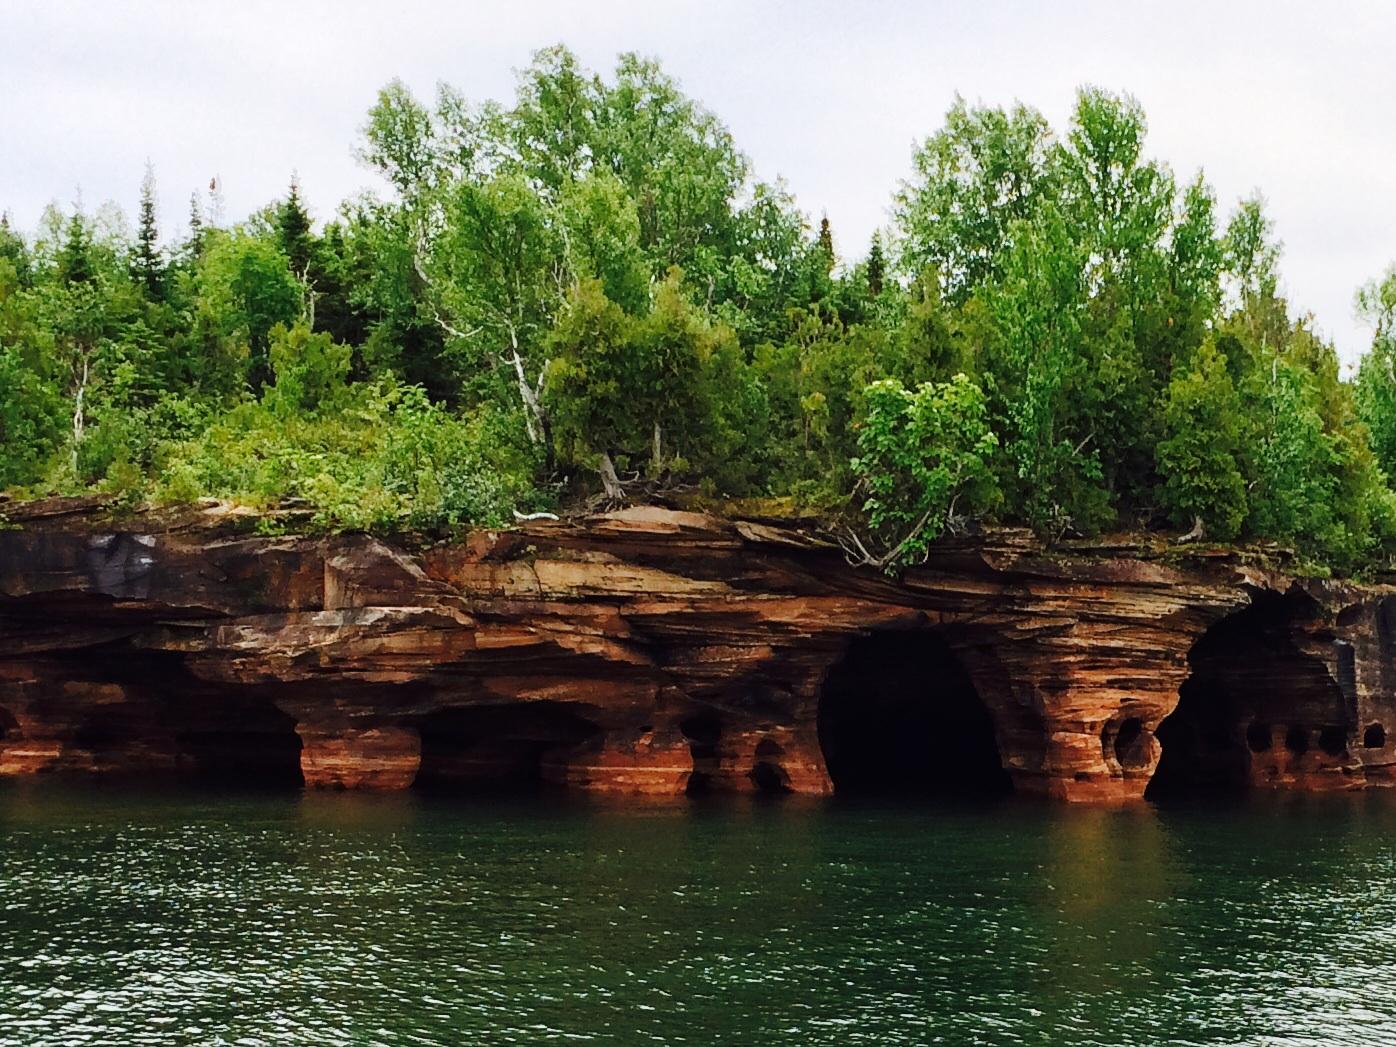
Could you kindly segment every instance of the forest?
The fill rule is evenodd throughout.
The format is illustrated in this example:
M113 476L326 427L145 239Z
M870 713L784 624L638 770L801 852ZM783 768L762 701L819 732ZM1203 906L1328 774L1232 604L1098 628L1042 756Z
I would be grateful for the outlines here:
M854 560L889 570L916 563L939 536L989 523L1027 525L1048 539L1134 529L1210 542L1271 541L1293 549L1318 569L1360 574L1390 564L1396 536L1396 268L1354 293L1374 340L1353 376L1281 291L1281 247L1259 194L1224 208L1201 174L1183 179L1147 150L1145 113L1131 96L1082 87L1067 126L1054 129L1036 109L955 103L914 152L907 179L891 193L891 223L868 243L842 244L828 222L804 214L781 181L760 181L725 125L652 60L622 54L610 76L588 72L565 47L536 53L508 102L471 100L445 84L424 100L396 81L380 90L353 148L388 189L351 198L317 221L293 175L286 194L240 222L226 222L216 179L190 197L187 221L161 228L154 171L146 170L133 223L115 208L51 207L34 231L0 223L0 487L16 498L103 491L125 507L215 498L266 511L260 526L298 526L436 537L526 514L661 498L818 520Z

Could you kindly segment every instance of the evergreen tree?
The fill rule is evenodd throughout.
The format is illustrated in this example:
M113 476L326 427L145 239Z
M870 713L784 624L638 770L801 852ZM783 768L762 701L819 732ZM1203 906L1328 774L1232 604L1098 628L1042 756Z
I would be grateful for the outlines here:
M885 279L886 265L880 233L874 231L866 265L866 278L869 295L875 298L882 294Z
M293 174L290 184L288 196L277 210L277 232L280 245L290 264L293 273L302 280L307 280L312 256L313 246L310 218L302 202L298 178Z
M190 269L196 264L204 249L207 231L205 226L203 209L198 193L190 193L187 237L179 248L178 259L181 265Z
M836 257L830 224L826 213L821 219L817 242L817 247L824 259L824 270L826 274L832 271Z
M160 300L163 294L164 274L164 265L158 239L155 198L155 183L153 169L148 161L141 187L137 235L132 261L133 276L152 300Z
M1245 479L1239 462L1244 446L1242 426L1245 413L1222 354L1210 339L1202 344L1188 365L1179 367L1167 388L1164 406L1164 438L1156 448L1159 473L1163 479L1161 498L1175 525L1185 527L1200 523L1207 537L1227 541L1237 537L1248 510Z
M96 272L92 258L92 247L87 222L80 209L76 209L67 224L64 242L59 252L58 267L63 281L70 285L90 284L96 281Z

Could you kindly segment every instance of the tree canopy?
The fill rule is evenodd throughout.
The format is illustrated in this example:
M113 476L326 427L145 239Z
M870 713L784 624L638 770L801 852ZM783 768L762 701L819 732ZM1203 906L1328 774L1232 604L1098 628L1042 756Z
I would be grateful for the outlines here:
M1183 179L1148 149L1146 114L1133 97L1085 86L1065 127L1055 128L1031 106L990 107L958 99L913 153L908 178L893 192L892 225L851 246L826 214L812 222L779 179L760 180L725 124L652 60L626 53L603 75L560 46L536 53L509 100L473 100L446 84L425 100L394 80L368 109L356 151L387 189L359 194L318 219L294 173L285 194L242 222L226 222L216 182L192 198L186 227L161 221L156 172L139 179L135 232L112 210L51 209L31 234L0 221L0 483L21 495L103 489L133 501L220 497L262 507L307 506L316 527L432 531L508 520L516 513L653 496L740 500L821 518L857 559L893 570L920 560L937 536L984 521L1032 526L1046 537L1148 528L1200 540L1276 540L1336 570L1371 570L1396 553L1396 276L1389 272L1356 293L1374 341L1350 380L1312 322L1282 297L1282 249L1259 193L1225 210L1200 173Z

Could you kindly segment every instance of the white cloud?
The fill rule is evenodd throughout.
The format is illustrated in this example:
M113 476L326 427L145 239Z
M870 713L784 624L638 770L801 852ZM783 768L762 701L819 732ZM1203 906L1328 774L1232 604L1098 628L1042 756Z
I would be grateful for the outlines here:
M841 248L856 254L885 215L891 191L907 171L911 144L935 128L955 93L995 103L1021 98L1061 124L1081 82L1132 91L1151 117L1151 148L1185 177L1202 166L1227 206L1256 186L1266 193L1285 248L1287 290L1351 360L1367 342L1350 309L1353 289L1396 257L1396 147L1388 101L1396 95L1396 70L1383 43L1396 33L1396 10L1386 5L1241 2L914 3L564 2L246 2L230 5L177 2L75 3L10 0L0 7L0 203L31 229L48 201L70 202L79 186L89 206L111 197L132 209L146 157L155 162L166 223L182 222L189 193L221 174L230 216L242 215L282 193L293 168L320 215L372 180L351 156L357 129L379 85L398 75L424 94L443 78L474 96L506 97L532 49L562 40L603 70L622 49L653 54L727 122L764 177L783 174L810 215L828 212Z

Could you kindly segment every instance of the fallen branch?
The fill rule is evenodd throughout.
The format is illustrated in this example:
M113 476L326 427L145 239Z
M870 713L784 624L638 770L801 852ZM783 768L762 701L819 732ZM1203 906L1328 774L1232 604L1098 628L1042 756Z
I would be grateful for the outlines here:
M1193 526L1189 532L1175 539L1176 544L1185 544L1198 541L1204 537L1205 529L1203 521L1200 515L1195 514Z

